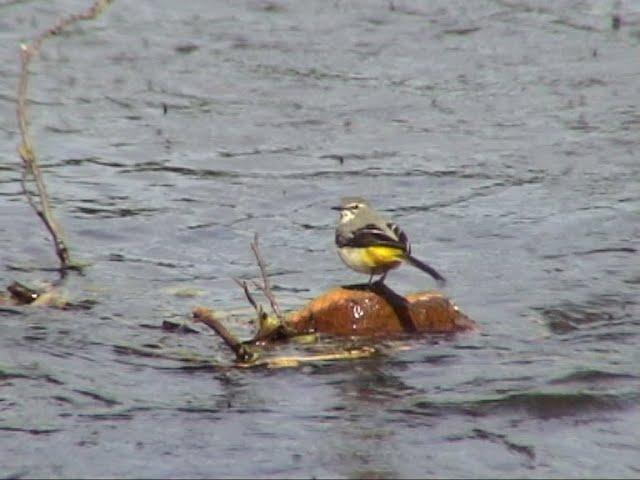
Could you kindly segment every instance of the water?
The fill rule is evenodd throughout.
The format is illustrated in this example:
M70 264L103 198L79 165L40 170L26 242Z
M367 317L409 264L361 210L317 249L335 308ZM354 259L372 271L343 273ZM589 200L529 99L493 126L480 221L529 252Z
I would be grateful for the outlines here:
M362 477L411 476L470 477L637 477L640 473L639 352L640 219L639 102L640 9L634 1L486 1L472 2L204 2L116 2L99 18L48 41L31 71L32 130L53 201L75 256L92 263L83 276L72 275L64 286L73 299L97 302L90 310L18 309L0 311L0 475L32 477L119 476ZM230 277L250 278L258 273L248 245L257 231L282 305L293 309L332 286L363 280L343 267L333 248L334 204L345 194L363 194L406 229L417 254L449 277L446 293L481 326L481 333L410 341L409 348L371 359L278 370L235 370L221 341L202 328L199 335L167 333L160 328L163 320L181 321L198 303L222 310L245 309L246 301ZM54 280L55 259L46 234L20 194L15 107L19 46L64 13L85 9L86 1L0 3L0 160L0 260L3 282ZM408 267L391 273L387 282L402 293L432 287L425 275ZM222 366L208 367L133 353L132 348L203 355ZM247 311L226 320L232 331L245 338L252 333ZM619 30L611 29L614 12L623 20ZM196 298L179 294L184 288L201 292ZM306 347L288 346L282 352L304 352Z

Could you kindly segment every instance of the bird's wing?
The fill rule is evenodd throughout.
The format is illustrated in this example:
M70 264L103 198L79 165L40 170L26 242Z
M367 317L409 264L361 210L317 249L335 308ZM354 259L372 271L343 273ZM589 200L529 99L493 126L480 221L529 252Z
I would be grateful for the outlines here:
M399 242L400 242L405 246L405 250L407 254L411 254L411 246L408 238L404 231L396 224L392 222L387 222L387 226L397 237Z
M403 231L394 224L389 224L389 228L396 238L381 228L373 224L368 224L352 232L347 233L343 232L336 232L336 243L338 247L349 247L364 248L374 246L385 246L397 248L408 253L410 249L407 238Z

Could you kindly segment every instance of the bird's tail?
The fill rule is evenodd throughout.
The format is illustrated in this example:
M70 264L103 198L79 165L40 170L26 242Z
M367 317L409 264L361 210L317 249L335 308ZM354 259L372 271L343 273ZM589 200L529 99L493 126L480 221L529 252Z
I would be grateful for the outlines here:
M446 285L446 280L439 272L429 265L425 263L410 255L406 255L405 260L412 265L433 277L438 283L439 287Z

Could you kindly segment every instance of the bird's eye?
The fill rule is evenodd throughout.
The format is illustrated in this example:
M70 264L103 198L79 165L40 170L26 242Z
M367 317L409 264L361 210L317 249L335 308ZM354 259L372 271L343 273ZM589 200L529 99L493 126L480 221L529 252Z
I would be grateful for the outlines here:
M359 208L359 204L354 204L352 208L355 210L357 210Z

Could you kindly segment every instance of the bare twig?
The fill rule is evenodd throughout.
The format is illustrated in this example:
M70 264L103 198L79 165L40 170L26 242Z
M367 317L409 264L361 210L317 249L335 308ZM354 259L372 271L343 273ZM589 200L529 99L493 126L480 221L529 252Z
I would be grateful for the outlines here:
M261 274L262 280L262 284L256 281L253 282L256 287L261 290L270 303L272 309L277 318L282 322L284 322L285 318L271 289L271 286L266 269L266 265L259 249L258 240L258 234L256 233L254 237L254 240L251 244L251 248L256 258Z
M33 58L38 54L42 44L47 38L57 35L65 29L79 21L94 19L114 0L97 0L91 7L84 12L60 19L56 24L37 35L30 44L21 44L21 67L18 87L17 110L17 118L21 139L18 151L23 163L24 168L21 182L23 191L30 205L42 220L53 239L57 255L60 261L62 271L71 267L70 255L63 238L62 232L53 215L49 198L43 176L35 152L29 129L27 91L28 93L29 67ZM29 190L28 185L30 181L34 182L37 195L33 195Z
M248 288L246 281L242 281L234 277L233 278L233 279L243 290L247 299L249 302L258 313L262 310L260 306L259 306L251 293Z
M238 339L229 332L223 324L216 319L211 311L204 307L197 307L193 309L192 313L194 320L205 324L214 330L223 340L228 347L233 350L238 360L242 362L247 362L252 360L255 358L256 354L250 350L247 346L243 345Z

